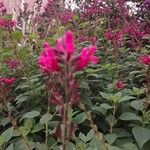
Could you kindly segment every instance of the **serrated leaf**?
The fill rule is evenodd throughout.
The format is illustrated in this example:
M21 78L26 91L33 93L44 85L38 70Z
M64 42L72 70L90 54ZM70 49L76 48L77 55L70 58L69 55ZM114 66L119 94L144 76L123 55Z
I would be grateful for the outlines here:
M13 143L9 145L5 150L14 150L14 144Z
M105 109L110 109L114 107L106 103L104 103L100 105L101 107Z
M5 141L4 140L0 135L0 148L4 143Z
M74 119L74 121L78 124L79 124L85 121L86 120L86 116L85 113L81 113L77 115Z
M14 129L12 126L11 128L9 128L6 130L1 134L1 138L6 142L7 142L11 139L13 135Z
M100 92L100 95L104 98L108 100L110 100L110 94L105 94L107 93Z
M48 113L45 114L41 117L40 122L42 124L46 124L52 119L52 115Z
M123 102L128 101L132 99L135 99L135 97L129 96L126 96L122 97L119 101L119 102Z
M137 110L141 110L141 112L144 108L143 101L139 100L136 100L131 102L131 107L132 107Z
M115 134L108 134L106 135L105 136L105 137L107 141L109 144L113 144L117 138L117 135Z
M140 127L136 126L138 127L134 127L132 130L132 132L136 141L137 141L137 143L142 150L143 145L149 140L150 140L150 129Z
M142 121L142 119L140 117L133 113L129 112L124 112L124 114L123 112L119 118L120 119L126 121L130 121L135 120Z
M87 141L89 141L93 138L94 134L94 130L93 129L91 130L90 131L87 135L86 138Z
M137 146L135 144L131 143L127 143L122 146L122 150L138 150Z
M86 137L83 133L79 133L79 137L85 144L87 140L86 141Z
M22 119L27 118L34 118L40 115L40 112L36 111L30 111L32 112L27 112L27 113L23 115Z
M20 129L19 130L24 137L28 135L30 133L31 129L29 129L23 126L22 126L18 128ZM17 131L16 130L15 136L20 136L20 133Z
M37 123L32 130L31 133L35 133L40 131L44 129L44 126L42 125L43 124Z

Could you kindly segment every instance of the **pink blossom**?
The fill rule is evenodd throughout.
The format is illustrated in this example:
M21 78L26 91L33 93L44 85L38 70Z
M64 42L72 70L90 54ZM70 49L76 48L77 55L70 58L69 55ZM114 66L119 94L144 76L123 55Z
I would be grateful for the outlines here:
M96 44L96 37L92 36L93 37L90 37L91 44L94 45Z
M124 88L125 87L125 83L124 85L123 81L117 81L115 84L116 89L120 90Z
M0 85L12 85L16 79L17 78L0 78Z
M105 38L108 40L112 40L113 36L113 33L111 31L107 31L105 34Z
M16 20L0 19L0 27L4 29L10 29L16 26Z
M41 70L48 73L53 72L61 70L60 69L56 55L53 48L51 47L46 43L45 45L44 43L44 48L42 53L39 57L38 63L40 67Z
M19 69L21 66L20 61L16 59L7 59L9 60L5 60L5 64L6 63L8 68L11 69Z
M4 6L3 2L0 2L0 15L4 15L7 11L6 7Z
M65 35L57 40L57 45L56 46L58 50L64 53L67 57L68 59L71 55L72 54L73 54L75 50L74 40L73 33L70 31L68 31L64 34Z
M144 56L140 56L139 61L140 63L146 65L150 65L150 55L142 55Z
M76 69L79 70L80 70L86 67L89 63L90 62L94 64L97 64L99 60L98 61L98 57L94 56L94 54L96 51L96 47L95 46L91 46L87 48L83 48L79 57L79 60L77 62Z
M73 13L72 12L68 10L64 10L64 11L59 13L58 16L59 20L64 24L66 24L70 21L71 21L73 17Z

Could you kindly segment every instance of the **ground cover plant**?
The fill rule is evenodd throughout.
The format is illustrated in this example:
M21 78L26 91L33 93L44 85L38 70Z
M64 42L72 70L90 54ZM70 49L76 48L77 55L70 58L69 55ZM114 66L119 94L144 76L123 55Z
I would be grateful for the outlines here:
M28 7L28 3L23 4L17 13L15 8L10 15L7 11L7 7L0 1L0 105L0 150L150 150L150 47L149 43L150 37L149 19L150 1L146 0L131 1L123 0L74 0L67 5L65 1L61 0L48 0L47 5L42 9L42 0L36 0L32 9Z

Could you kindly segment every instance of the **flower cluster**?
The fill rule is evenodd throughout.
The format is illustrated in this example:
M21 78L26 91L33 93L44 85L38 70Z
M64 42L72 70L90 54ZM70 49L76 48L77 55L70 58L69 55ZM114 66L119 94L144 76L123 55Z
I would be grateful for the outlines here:
M2 19L0 19L0 27L4 29L11 29L16 26L16 20Z
M60 55L60 53L62 53L67 61L68 61L72 58L74 58L74 56L72 57L75 51L74 38L72 32L69 31L65 33L63 37L58 39L56 44L56 48L51 47L48 43L45 43L44 46L43 51L39 58L38 63L40 67L41 70L49 73L51 72L60 71L61 69L59 63L61 62L59 57ZM96 47L94 46L90 46L88 47L84 47L79 55L72 60L74 62L71 62L76 64L73 66L75 70L81 70L85 68L90 62L94 64L98 63L98 59L94 54L96 51Z
M150 65L150 55L144 55L139 57L139 62L142 64L146 65Z
M0 2L0 14L1 16L5 14L7 12L6 8L3 3L4 2Z
M121 30L119 31L114 32L112 31L106 31L105 34L105 38L109 41L110 41L112 45L116 48L119 48L123 43L123 38L124 34Z
M58 16L59 19L62 23L63 24L65 25L66 24L70 21L72 20L73 16L73 12L72 12L68 10L64 10L64 11L59 13Z
M58 139L70 139L76 128L76 125L68 119L68 110L73 106L78 104L79 102L78 84L75 78L75 72L76 72L85 68L90 63L97 64L98 62L98 58L93 54L97 51L95 46L84 47L81 52L80 54L76 54L75 51L74 37L72 32L71 31L67 31L63 36L56 41L56 47L52 47L47 43L45 43L43 47L43 51L39 57L38 64L42 72L47 74L50 75L50 74L55 76L55 81L54 83L54 79L48 80L47 86L50 92L51 92L51 96L49 99L49 103L53 104L53 105L57 106L62 119L63 120L57 124L55 135L56 135ZM61 133L63 133L63 132L61 128L62 124L66 128L65 131L65 135ZM62 87L64 92L58 88L58 84Z
M12 85L16 79L17 78L0 78L0 84L1 86L5 86Z
M8 59L4 61L9 69L14 70L20 69L21 68L21 64L19 60L15 59Z
M123 81L116 81L115 84L116 89L120 90L123 89L124 89L125 85Z

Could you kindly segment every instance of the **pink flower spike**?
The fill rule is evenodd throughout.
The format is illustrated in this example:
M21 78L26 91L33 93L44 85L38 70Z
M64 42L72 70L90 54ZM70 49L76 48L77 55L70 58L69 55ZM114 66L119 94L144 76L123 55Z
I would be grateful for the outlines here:
M68 57L68 54L70 58L70 55L74 53L75 48L74 41L73 33L70 31L68 31L64 34L65 35L57 40L57 44L56 45L58 46L56 46L58 50L64 52L62 53L67 54Z
M80 54L79 59L77 63L76 69L79 70L80 70L86 67L89 63L90 62L94 64L97 64L99 61L98 57L94 56L94 52L95 53L97 48L95 46L91 46L87 48L83 48Z
M120 90L123 89L124 89L125 85L122 81L117 81L115 84L116 89Z
M17 78L0 78L0 85L6 85L4 86L8 85L12 85L16 79Z
M46 44L44 45L44 49L42 53L39 57L38 64L39 65L41 70L42 70L42 72L50 73L52 72L56 72L60 70L60 68L58 62L57 57L55 53L53 48Z
M140 63L146 65L150 65L150 55L142 55L144 56L140 56L139 61Z

